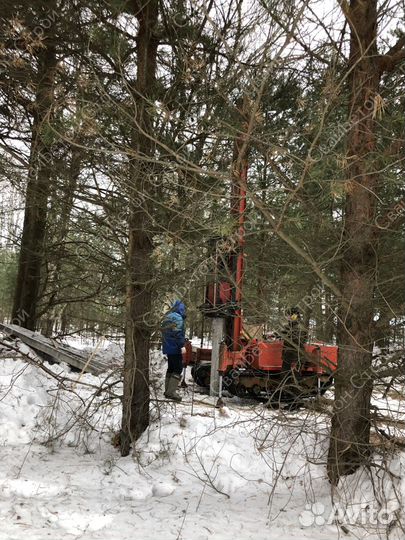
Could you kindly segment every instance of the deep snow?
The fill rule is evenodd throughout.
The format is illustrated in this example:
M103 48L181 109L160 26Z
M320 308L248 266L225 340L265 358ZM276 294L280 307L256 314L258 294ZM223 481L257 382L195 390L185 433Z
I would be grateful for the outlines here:
M119 399L107 400L105 395L94 397L95 389L105 377L82 375L80 381L91 386L84 386L76 382L79 376L63 366L45 364L48 369L72 380L63 384L22 359L0 359L0 440L1 450L0 473L0 540L20 540L24 535L33 540L53 539L154 540L188 539L197 540L216 538L222 540L310 538L314 540L329 540L343 536L375 538L385 529L384 522L395 520L399 514L394 489L399 490L400 481L377 469L371 480L367 471L361 471L342 481L333 498L348 514L339 516L341 527L331 519L331 489L325 474L325 462L328 443L328 421L325 415L306 410L287 415L266 409L263 405L230 399L223 410L214 409L211 398L197 394L193 407L191 387L184 391L184 403L176 405L163 401L160 386L154 389L151 426L138 442L133 456L122 458L111 442L120 424ZM389 516L372 516L370 509L376 508L375 495L383 495L390 501ZM387 456L391 473L402 477L405 464L404 454ZM397 408L396 417L405 418L403 401L379 399L379 407ZM164 366L160 353L153 352L154 373L157 380ZM390 538L403 538L403 533L392 522ZM120 384L111 386L111 393L120 394ZM104 353L115 357L119 352L116 347ZM108 383L116 381L116 375L109 375Z

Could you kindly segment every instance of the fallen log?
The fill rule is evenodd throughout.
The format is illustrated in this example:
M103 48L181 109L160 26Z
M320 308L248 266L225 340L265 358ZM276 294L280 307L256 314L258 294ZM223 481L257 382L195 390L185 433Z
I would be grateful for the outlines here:
M89 353L79 350L46 337L39 333L29 330L17 325L0 323L0 331L11 338L17 338L34 350L39 355L46 360L59 363L63 362L81 371L98 375L111 367L109 363Z

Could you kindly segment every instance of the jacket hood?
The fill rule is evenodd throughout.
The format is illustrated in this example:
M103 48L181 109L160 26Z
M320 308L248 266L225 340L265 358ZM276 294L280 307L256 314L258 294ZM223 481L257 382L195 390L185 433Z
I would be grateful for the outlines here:
M184 303L179 300L176 300L173 304L171 310L173 312L180 314L184 319L186 315L186 307Z

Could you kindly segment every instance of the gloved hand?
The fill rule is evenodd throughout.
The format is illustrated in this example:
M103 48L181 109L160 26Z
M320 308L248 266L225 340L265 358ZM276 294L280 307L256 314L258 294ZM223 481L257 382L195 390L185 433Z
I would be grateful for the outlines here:
M186 353L186 348L184 347L181 348L181 352L182 354Z

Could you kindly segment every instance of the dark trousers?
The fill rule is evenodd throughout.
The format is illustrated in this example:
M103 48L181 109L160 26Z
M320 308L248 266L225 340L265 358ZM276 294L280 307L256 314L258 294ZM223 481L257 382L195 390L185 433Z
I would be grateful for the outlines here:
M298 354L297 350L289 348L287 348L283 351L282 362L282 370L281 370L283 375L287 375L291 374L292 366L293 363L297 362L298 358Z
M168 361L168 365L167 374L174 374L181 375L183 368L183 364L182 353L177 353L179 354L167 355Z
M287 346L283 352L283 358L281 374L282 378L278 392L276 394L277 399L287 403L295 401L300 394L300 389L293 374L293 363L296 363L295 370L296 376L299 376L300 364L299 360L300 352L299 350Z

